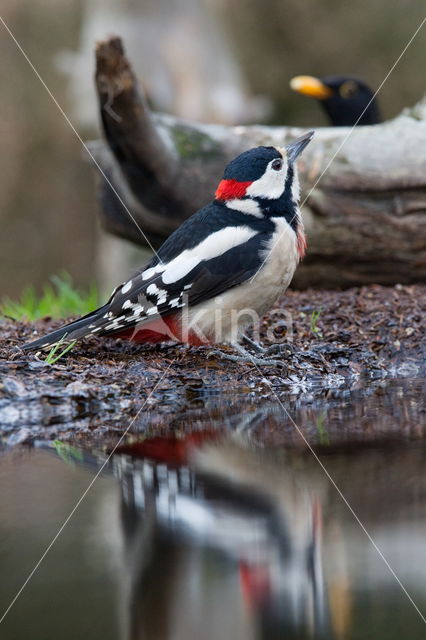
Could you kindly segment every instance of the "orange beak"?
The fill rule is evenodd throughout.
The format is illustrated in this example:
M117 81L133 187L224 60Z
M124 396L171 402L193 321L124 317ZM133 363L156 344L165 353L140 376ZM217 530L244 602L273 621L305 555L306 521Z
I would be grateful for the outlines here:
M293 78L290 82L291 89L301 94L316 98L322 100L329 98L334 94L333 90L325 85L318 79L314 77L301 75Z

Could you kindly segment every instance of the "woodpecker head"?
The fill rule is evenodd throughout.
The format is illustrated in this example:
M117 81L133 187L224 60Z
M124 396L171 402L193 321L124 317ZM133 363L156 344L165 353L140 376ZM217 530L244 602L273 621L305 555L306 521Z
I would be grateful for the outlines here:
M229 163L225 169L223 177L217 188L215 196L217 200L222 201L231 209L235 209L261 217L285 216L289 221L295 216L299 198L299 187L295 163L297 158L310 141L314 133L310 131L283 148L269 147L262 146L251 149L241 154Z
M291 80L290 87L296 92L319 99L333 126L353 126L358 118L363 114L357 125L368 125L380 123L381 118L377 102L374 97L373 91L362 81L352 77L344 76L329 76L319 79L309 76L297 76Z

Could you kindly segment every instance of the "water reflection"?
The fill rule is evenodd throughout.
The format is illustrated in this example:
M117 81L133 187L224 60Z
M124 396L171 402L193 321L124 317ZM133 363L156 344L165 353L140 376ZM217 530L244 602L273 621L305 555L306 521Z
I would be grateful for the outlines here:
M194 423L157 439L136 436L116 453L88 494L1 627L1 637L9 640L30 637L34 640L89 638L107 640L196 640L300 638L324 638L336 640L424 638L424 623L313 457L306 449L261 445L256 425L250 420L233 429ZM426 480L425 475L426 449L425 440L345 446L339 440L319 449L322 461L421 610L426 609ZM0 457L0 567L0 607L3 611L106 458L106 452L40 442L40 449L15 449Z
M315 461L301 454L255 450L240 437L221 437L208 433L193 439L169 438L148 440L126 447L114 460L114 471L120 482L122 499L121 516L126 552L126 600L124 607L128 617L127 638L169 639L276 638L336 638L357 637L357 591L375 608L378 587L381 603L374 615L398 621L398 611L405 611L414 638L419 619L393 578L341 502ZM417 534L426 523L425 512L420 519L406 481L392 495L392 519L383 506L384 486L364 488L365 474L371 473L371 456L365 453L347 466L346 456L330 457L327 463L344 489L351 486L354 505L374 530L376 517L369 522L370 510L377 511L383 546L389 536L409 561L398 567L402 579L412 580L413 569L420 559L426 560L425 548ZM410 519L416 513L417 519L408 537L413 547L407 555L407 530L398 535L399 519ZM417 466L424 454L413 449L408 456ZM379 473L384 471L384 460L398 460L391 451L379 461ZM426 596L424 583L421 595L425 604ZM394 611L389 610L394 600L398 605ZM360 504L357 489L364 493ZM417 489L422 485L413 475ZM424 561L421 580L426 577ZM390 630L386 622L382 632ZM404 503L410 495L412 504ZM393 485L390 473L388 488Z
M180 387L171 386L167 391L161 390L161 407L157 402L152 410L148 404L132 423L131 432L142 437L176 430L187 432L194 425L199 428L250 432L251 440L262 446L306 446L294 424L293 419L312 446L327 446L331 444L363 443L420 439L425 437L424 402L426 395L426 377L393 379L374 381L359 380L354 387L305 389L293 388L291 393L277 375L273 379L273 394L269 385L257 386L252 383L248 386L223 389L215 381L213 385L204 384L201 378L188 380ZM20 395L19 384L12 378L5 378L0 399L0 447L60 438L66 441L84 438L86 448L100 440L106 446L113 446L121 433L141 407L142 398L136 393L130 403L128 397L119 398L115 389L106 393L106 401L92 399L89 386L78 382L69 384L66 394L53 392L49 385L40 393L31 392L28 396Z

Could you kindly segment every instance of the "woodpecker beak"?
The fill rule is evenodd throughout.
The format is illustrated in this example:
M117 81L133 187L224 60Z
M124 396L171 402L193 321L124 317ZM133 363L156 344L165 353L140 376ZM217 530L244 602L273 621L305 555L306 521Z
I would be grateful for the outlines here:
M304 76L300 75L293 78L290 82L290 88L298 93L322 100L329 98L333 95L334 91L329 87L324 84L317 78L310 76Z
M305 134L286 146L287 157L290 164L294 163L294 162L311 140L314 134L314 131L310 131Z

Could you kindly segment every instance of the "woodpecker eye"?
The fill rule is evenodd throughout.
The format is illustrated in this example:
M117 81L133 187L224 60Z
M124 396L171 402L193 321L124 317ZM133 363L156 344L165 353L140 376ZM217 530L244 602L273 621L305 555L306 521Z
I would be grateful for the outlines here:
M277 159L272 162L271 167L276 171L280 171L282 167L282 160L278 159Z
M340 95L344 98L350 98L356 94L358 89L356 84L355 83L351 81L346 81L348 82L345 82L340 86L339 91Z

